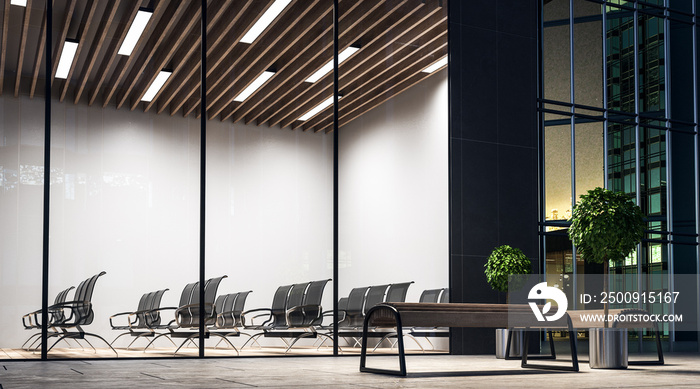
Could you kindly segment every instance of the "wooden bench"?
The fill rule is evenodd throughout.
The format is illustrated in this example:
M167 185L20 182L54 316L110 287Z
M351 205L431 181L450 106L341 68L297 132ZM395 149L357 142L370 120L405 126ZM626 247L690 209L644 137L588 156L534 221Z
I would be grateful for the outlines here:
M521 359L521 367L572 371L579 372L575 328L589 328L604 327L604 321L583 321L584 315L602 314L602 310L570 311L557 321L538 322L528 305L483 304L477 303L383 303L373 307L368 311L364 322L360 366L360 371L406 376L405 350L402 336L404 328L417 327L450 327L550 329L563 328L570 332L571 366L534 364L528 362L528 337L525 337L525 344ZM399 371L366 367L367 343L370 327L389 328L396 328L398 340ZM647 364L663 364L663 359L658 329L655 322L632 322L621 321L610 323L611 328L652 328L656 334L656 341L659 357L659 361L641 362ZM620 315L646 313L640 310L618 310L608 312L613 315ZM550 339L551 355L544 358L556 359L550 331ZM511 346L509 338L507 349Z

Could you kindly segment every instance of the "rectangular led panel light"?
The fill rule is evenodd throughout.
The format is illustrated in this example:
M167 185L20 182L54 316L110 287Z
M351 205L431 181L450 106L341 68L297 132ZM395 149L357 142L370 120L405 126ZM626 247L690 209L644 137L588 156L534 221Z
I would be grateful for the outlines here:
M133 51L148 23L152 15L152 12L145 10L139 10L130 27L118 52L121 55L129 56Z
M314 83L333 70L333 60L331 60L312 75L307 79L306 78L305 82ZM349 46L338 55L338 63L339 65L353 54L359 50L357 47Z
M27 0L12 0L10 1L11 5L15 5L19 6L26 7Z
M258 89L273 76L276 72L268 71L264 71L261 75L256 78L252 83L239 94L234 98L234 101L240 102L244 101Z
M78 46L78 42L67 40L64 43L64 44L55 76L55 77L61 79L66 79L70 71Z
M162 70L158 75L146 92L141 101L147 102L151 102L172 74L172 71Z
M265 30L286 7L292 0L276 0L247 32L240 41L241 42L250 44Z
M320 104L299 118L298 120L303 121L305 121L313 117L329 106L333 104L334 100L332 95L331 97L324 101ZM341 97L343 96L339 96L339 100Z
M422 72L427 73L432 73L448 64L448 59L447 57L443 57L443 58L424 69Z

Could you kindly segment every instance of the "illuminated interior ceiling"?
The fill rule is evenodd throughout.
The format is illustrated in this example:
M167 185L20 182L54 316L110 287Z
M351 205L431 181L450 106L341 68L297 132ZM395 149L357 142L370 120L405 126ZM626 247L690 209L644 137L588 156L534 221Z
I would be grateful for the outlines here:
M110 106L159 114L200 116L200 1L132 0L54 0L52 85L54 97L65 103ZM252 44L240 41L275 0L210 0L208 8L207 41L207 114L209 119L326 132L332 131L333 109L329 106L307 120L298 120L333 95L333 72L328 72L315 82L305 81L333 58L332 0L292 0ZM447 19L446 0L340 0L340 53L349 47L360 47L340 65L340 126L347 124L367 111L434 74L421 71L447 55ZM0 91L7 94L36 96L42 93L46 73L44 63L45 0L27 0L27 8L2 2L2 56L0 60ZM121 45L140 7L149 7L152 16L130 55L118 55ZM58 63L67 40L79 43L66 80L56 78ZM141 101L162 70L173 71L150 102ZM266 77L258 81L259 87L242 101L234 99L265 73Z

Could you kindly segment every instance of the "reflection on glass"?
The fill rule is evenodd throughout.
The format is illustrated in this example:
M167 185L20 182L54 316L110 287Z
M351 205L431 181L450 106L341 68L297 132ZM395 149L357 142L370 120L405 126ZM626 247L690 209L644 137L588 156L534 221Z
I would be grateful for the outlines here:
M571 179L571 126L570 125L553 125L545 127L545 166L546 220L565 220L570 218L572 208ZM571 121L567 117L560 120L565 123Z

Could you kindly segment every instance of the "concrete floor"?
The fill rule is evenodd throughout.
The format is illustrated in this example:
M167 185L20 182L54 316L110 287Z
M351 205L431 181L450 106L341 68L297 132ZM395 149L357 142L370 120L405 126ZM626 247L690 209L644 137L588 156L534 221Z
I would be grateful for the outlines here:
M665 366L633 366L625 370L591 370L586 363L581 364L581 371L577 373L522 369L519 361L496 360L493 356L414 355L407 358L409 377L396 377L358 372L359 358L355 356L343 357L282 357L260 358L132 360L38 361L25 362L0 361L0 389L27 388L142 388L165 387L200 388L471 388L495 387L512 388L589 388L612 387L632 388L685 387L700 387L700 354L667 354ZM389 356L375 356L368 359L374 367L393 367L397 358Z

